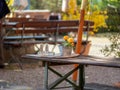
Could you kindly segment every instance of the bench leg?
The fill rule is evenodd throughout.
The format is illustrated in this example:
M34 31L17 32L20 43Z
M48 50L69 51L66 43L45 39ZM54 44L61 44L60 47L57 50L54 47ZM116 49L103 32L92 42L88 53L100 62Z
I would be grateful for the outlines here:
M10 62L11 64L11 61L13 60L19 64L20 69L24 70L23 69L23 66L20 60L13 54L13 50L12 47L9 47L10 50L9 51L12 58L12 60L10 60L9 64Z

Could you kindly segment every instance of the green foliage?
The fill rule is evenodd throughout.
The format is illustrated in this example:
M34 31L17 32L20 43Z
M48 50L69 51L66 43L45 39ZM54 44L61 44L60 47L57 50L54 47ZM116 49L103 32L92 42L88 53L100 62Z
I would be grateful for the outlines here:
M45 9L47 9L51 11L52 12L60 12L61 11L62 1L63 0L31 0L31 9L42 9L40 10Z
M107 12L108 10L107 16L108 14L108 19L106 21L108 28L108 30L112 32L116 32L120 31L119 24L120 26L120 17L119 13L120 13L117 8L108 7L108 8Z
M118 8L120 8L120 0L107 0L109 4L114 6Z
M106 6L107 8L107 14L106 14L108 17L106 20L107 27L105 29L106 31L111 33L108 38L110 42L110 45L107 46L107 44L101 51L105 56L109 56L111 55L115 57L120 57L120 0L104 0L103 3L103 5L101 4L103 10ZM115 32L116 32L116 34L112 33ZM103 29L105 28L101 28L99 29Z
M65 41L61 44L65 47L72 47L70 42L66 41Z
M111 35L113 34L111 34L109 37L109 39L111 43L108 47L107 45L100 51L106 56L110 56L111 55L115 57L120 57L120 32L116 34Z

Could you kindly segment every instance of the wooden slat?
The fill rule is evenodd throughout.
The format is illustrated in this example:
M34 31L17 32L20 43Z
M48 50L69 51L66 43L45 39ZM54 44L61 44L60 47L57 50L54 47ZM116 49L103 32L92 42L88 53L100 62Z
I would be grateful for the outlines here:
M55 28L50 28L46 29L48 28L40 29L42 28L39 29L34 28L26 30L23 32L27 34L28 33L45 33L43 34L50 33L55 33L57 29ZM58 32L60 33L69 32L77 32L78 30L78 28L59 28ZM17 33L22 33L23 30L17 30ZM89 31L92 31L94 29L91 27L90 26ZM87 28L83 28L85 32L86 30L87 32Z
M74 27L72 26L77 27L78 27L79 23L79 21L77 20L64 20L62 21L58 21L57 24L59 27Z
M32 21L28 22L24 22L23 24L25 28L34 28L32 27L37 28L48 28L57 27L57 23L54 21L38 21L40 22L35 21Z
M22 22L29 21L29 18L15 18L11 17L13 18L5 18L6 21L13 22Z
M31 33L55 33L56 29L54 28L46 29L48 28L40 29L42 28L38 29L40 28L35 29L37 28L31 28L33 29L24 30L25 35L26 34ZM22 33L24 31L22 30L16 30L17 33Z

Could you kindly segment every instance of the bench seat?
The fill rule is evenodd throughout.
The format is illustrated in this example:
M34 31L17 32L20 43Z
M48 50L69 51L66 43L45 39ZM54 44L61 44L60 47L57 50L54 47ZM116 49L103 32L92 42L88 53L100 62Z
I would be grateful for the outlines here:
M113 86L101 84L95 83L89 83L85 85L85 90L120 90L120 88Z
M26 39L30 40L28 39L34 39L43 40L48 39L48 36L6 36L8 37L4 37L4 41L8 41L21 40L22 38L26 40Z

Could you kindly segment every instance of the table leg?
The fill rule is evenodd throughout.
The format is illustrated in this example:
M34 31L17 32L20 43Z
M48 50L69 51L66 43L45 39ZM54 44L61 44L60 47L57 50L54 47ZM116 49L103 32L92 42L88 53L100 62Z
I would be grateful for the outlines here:
M49 67L48 68L51 72L52 70L52 72L60 77L59 79L60 81L57 83L56 83L58 80L52 83L49 87L51 89L55 87L63 81L65 80L66 81L70 84L76 89L73 90L79 90L79 88L76 83L75 83L72 81L68 79L67 78L68 76L70 75L66 76L68 74L63 75L58 72L55 70ZM76 70L76 68L78 69L80 67L77 67L73 70L77 71ZM71 75L73 72L70 73L70 74ZM71 71L72 71L72 70L71 69ZM68 73L69 73L69 72L68 71ZM64 79L62 79L62 78L63 78ZM65 77L66 77L66 78L65 78ZM60 80L60 79L61 79L61 80Z
M80 66L79 71L79 86L80 90L83 90L84 89L85 81L85 74L84 69L84 65L80 65L79 68Z
M48 89L48 62L45 62L45 69L44 72L45 70L44 74L45 72L44 76L45 74L44 79L44 88L47 89Z

